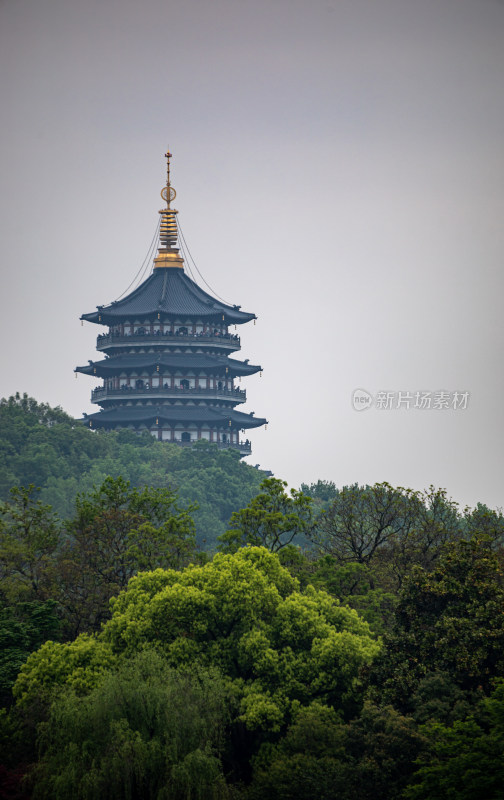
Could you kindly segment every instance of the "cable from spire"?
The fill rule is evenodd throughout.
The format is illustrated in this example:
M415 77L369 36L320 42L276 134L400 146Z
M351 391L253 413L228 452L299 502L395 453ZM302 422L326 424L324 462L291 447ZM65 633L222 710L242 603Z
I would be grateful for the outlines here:
M135 276L127 288L114 302L119 301L139 279L137 285L143 280L147 267L150 263L158 241L159 236L160 220L158 220L153 238L151 242L146 256Z
M193 282L197 284L197 280L193 274L188 257L181 237L180 240L180 249L184 260L185 266L190 277Z
M191 254L186 241L179 221L177 220L178 229L180 234L181 244L183 241L185 251L189 257L192 262L195 269L202 280L213 295L222 302L227 305L232 306L233 304L225 300L217 294L217 293L207 282L198 268L196 263L194 259Z

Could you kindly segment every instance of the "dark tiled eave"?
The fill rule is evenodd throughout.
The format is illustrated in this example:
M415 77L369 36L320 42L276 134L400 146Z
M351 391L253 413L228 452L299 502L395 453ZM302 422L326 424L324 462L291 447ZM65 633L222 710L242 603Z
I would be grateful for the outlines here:
M204 370L210 373L223 375L227 373L230 377L251 375L261 370L261 366L248 364L239 360L204 354L192 354L147 353L143 354L122 354L95 362L91 362L87 365L76 367L75 372L103 377L124 372L138 371L148 369L155 373L157 366L172 371L179 371L185 373Z
M178 423L187 424L192 422L198 425L205 423L219 428L230 427L235 429L260 427L268 422L263 418L257 418L252 415L230 409L202 406L154 405L150 406L143 405L141 406L123 406L101 411L84 417L83 422L96 428L101 427L109 429L117 426L123 427L129 424L136 426L143 424L148 426L155 424L157 418L159 424L165 422L172 425Z

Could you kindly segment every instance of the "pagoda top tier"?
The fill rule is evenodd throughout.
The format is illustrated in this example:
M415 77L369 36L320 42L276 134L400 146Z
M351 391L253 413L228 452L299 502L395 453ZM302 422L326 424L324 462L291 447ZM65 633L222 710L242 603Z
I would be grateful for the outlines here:
M230 324L241 324L257 318L254 314L242 312L239 306L230 306L207 293L185 274L182 260L177 246L178 240L177 211L171 208L171 203L177 195L170 182L170 162L171 154L169 150L165 155L167 159L167 178L161 194L167 206L159 211L161 218L159 232L159 243L158 254L154 259L153 272L142 284L124 298L113 302L106 306L98 306L97 311L82 315L80 319L100 324L110 325L129 320L160 320L165 319L186 321L200 319L207 322L220 321Z
M154 269L152 274L135 290L125 297L106 306L98 306L96 311L81 316L81 320L107 325L112 325L125 320L168 319L213 321L223 321L228 324L242 324L256 318L255 314L242 312L239 306L230 306L221 302L204 291L186 275L182 269Z

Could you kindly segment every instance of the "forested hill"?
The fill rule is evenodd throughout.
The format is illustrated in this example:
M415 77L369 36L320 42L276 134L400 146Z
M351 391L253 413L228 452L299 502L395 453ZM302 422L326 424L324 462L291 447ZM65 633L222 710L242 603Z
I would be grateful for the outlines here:
M129 434L91 433L61 411L19 396L0 402L1 491L8 501L0 503L0 800L185 800L446 800L502 800L504 779L504 515L483 505L461 510L443 489L414 490L383 483L337 487L328 480L288 491L285 484L204 443L185 449ZM196 547L193 512L213 554ZM36 491L21 486L41 485L44 504Z
M203 442L191 448L184 448L156 441L147 433L140 437L130 431L110 432L91 432L59 408L52 408L23 394L0 400L0 499L7 500L12 487L32 484L41 489L40 500L49 505L62 517L69 517L74 513L76 493L85 493L102 484L107 476L122 477L134 486L169 487L176 492L181 506L198 505L193 515L199 545L212 549L218 536L224 532L232 512L245 506L258 491L264 473L239 460L238 454Z

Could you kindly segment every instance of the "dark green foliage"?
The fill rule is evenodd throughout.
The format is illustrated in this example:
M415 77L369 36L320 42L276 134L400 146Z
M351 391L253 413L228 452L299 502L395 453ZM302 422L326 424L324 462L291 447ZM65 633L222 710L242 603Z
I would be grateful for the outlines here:
M315 511L327 510L338 495L339 491L333 481L328 481L318 480L317 483L313 483L309 485L302 483L300 489L304 494L312 498Z
M226 552L235 552L241 547L248 545L265 547L272 552L277 552L290 545L295 539L301 543L310 529L312 522L311 498L291 488L290 495L285 491L287 483L275 478L266 478L260 485L261 492L244 508L239 511L234 511L230 520L230 529L219 538L221 549Z
M196 558L194 524L190 514L191 509L180 509L176 497L170 489L133 488L121 478L107 478L99 488L86 495L78 495L76 502L76 517L67 524L68 539L58 555L57 566L59 577L57 595L65 611L66 623L74 635L84 630L97 630L109 615L109 599L125 588L129 579L141 569L180 568Z
M326 706L315 703L305 709L301 709L281 742L268 750L265 747L257 760L252 783L246 795L247 800L311 800L315 797L319 800L342 800L346 799L345 788L347 777L344 762L344 728L337 714Z
M56 612L56 601L48 600L44 602L19 602L11 606L4 602L0 602L0 705L5 706L10 702L11 688L21 667L25 662L30 652L39 647L45 641L50 638L58 638L62 621Z
M373 589L375 575L370 567L356 562L340 563L333 556L322 556L318 558L311 552L306 553L291 545L280 551L280 560L298 579L302 587L310 584L329 593L343 604L355 609L365 619L376 634L382 634L391 627L397 599L396 594L378 587Z
M414 762L424 746L423 737L416 731L412 720L402 717L390 707L383 709L367 704L360 716L348 724L344 724L330 708L314 705L300 711L297 718L280 744L258 759L254 780L247 796L248 800L260 800L266 796L269 800L356 800L399 800L410 775L414 770Z
M447 673L450 680L464 692L487 691L495 677L504 676L504 588L501 562L486 540L474 540L469 542L461 541L450 546L440 560L438 566L430 573L418 567L413 570L400 595L393 632L385 637L385 649L374 668L372 678L380 697L406 711L413 711L412 700L426 676L431 672Z
M436 720L450 725L456 720L464 719L482 697L482 691L479 686L472 692L464 690L457 684L448 672L432 670L427 672L424 678L420 680L410 700L410 706L412 710L412 715L417 723L425 723L431 720Z
M361 800L398 800L402 795L402 791L414 770L415 759L424 748L424 739L418 731L412 719L403 716L390 706L379 707L369 703L364 708L361 715L348 724L345 733L345 753L349 766L349 785L348 800L352 800L357 797Z
M117 671L108 674L98 686L82 698L69 689L52 706L48 722L40 728L40 759L32 777L34 800L95 800L100 797L115 800L201 800L227 798L220 757L223 748L226 717L226 693L224 685L216 671L175 672L155 651L144 651L132 659L123 662Z
M331 555L341 564L353 562L373 567L373 577L384 589L397 590L413 565L417 564L429 569L434 564L447 543L462 536L464 527L455 503L448 498L444 490L437 490L432 487L426 492L418 492L399 487L395 488L385 482L371 486L360 487L356 484L336 491L336 495L329 508L320 513L313 528L312 539L319 552Z
M10 502L0 502L0 591L8 598L15 601L19 599L46 599L50 593L51 577L51 568L60 543L62 525L50 507L41 503L33 486L13 488L10 493Z
M109 614L109 599L125 587L130 577L141 570L162 567L180 568L197 557L194 524L189 509L181 509L174 494L169 488L133 488L121 478L109 478L105 479L102 485L88 494L77 496L75 517L63 526L50 509L38 500L32 487L11 490L11 503L0 503L0 593L8 602L55 599L62 612L65 635L73 636L82 631L98 629Z
M421 729L428 741L428 746L417 762L420 768L414 777L412 784L405 792L405 800L444 800L451 798L458 800L501 800L504 796L504 683L500 682L489 698L484 699L466 719L455 721L450 727L438 722L432 722Z
M387 484L377 484L372 487L360 487L356 484L339 490L329 509L319 517L314 536L314 540L322 552L328 552L342 562L370 563L379 549L391 540L407 534L418 511L418 505L413 494L392 487Z
M90 431L59 409L53 409L30 398L18 395L0 401L0 499L7 500L11 487L32 484L41 488L40 501L49 504L63 519L72 516L76 494L90 492L108 477L121 477L137 487L170 488L178 493L181 505L197 505L194 515L198 543L210 550L215 547L218 535L224 532L231 513L247 504L258 490L264 473L244 463L234 451L222 450L207 442L200 442L190 448L181 448L173 444L155 441L148 433L139 436L127 430L116 432Z
M484 535L488 537L488 541L494 549L501 548L504 544L504 515L501 510L494 510L490 509L484 504L478 503L474 509L465 509L464 520L467 536L476 535Z
M11 770L0 764L0 800L30 800L30 796L23 789L24 766L18 767Z
M196 505L193 515L196 526L198 544L206 550L215 550L218 536L224 532L231 514L238 509L243 508L258 491L264 476L262 472L241 461L238 454L231 450L219 450L211 443L200 441L190 448L176 448L178 452L176 461L170 468L173 484L176 488L181 503Z

